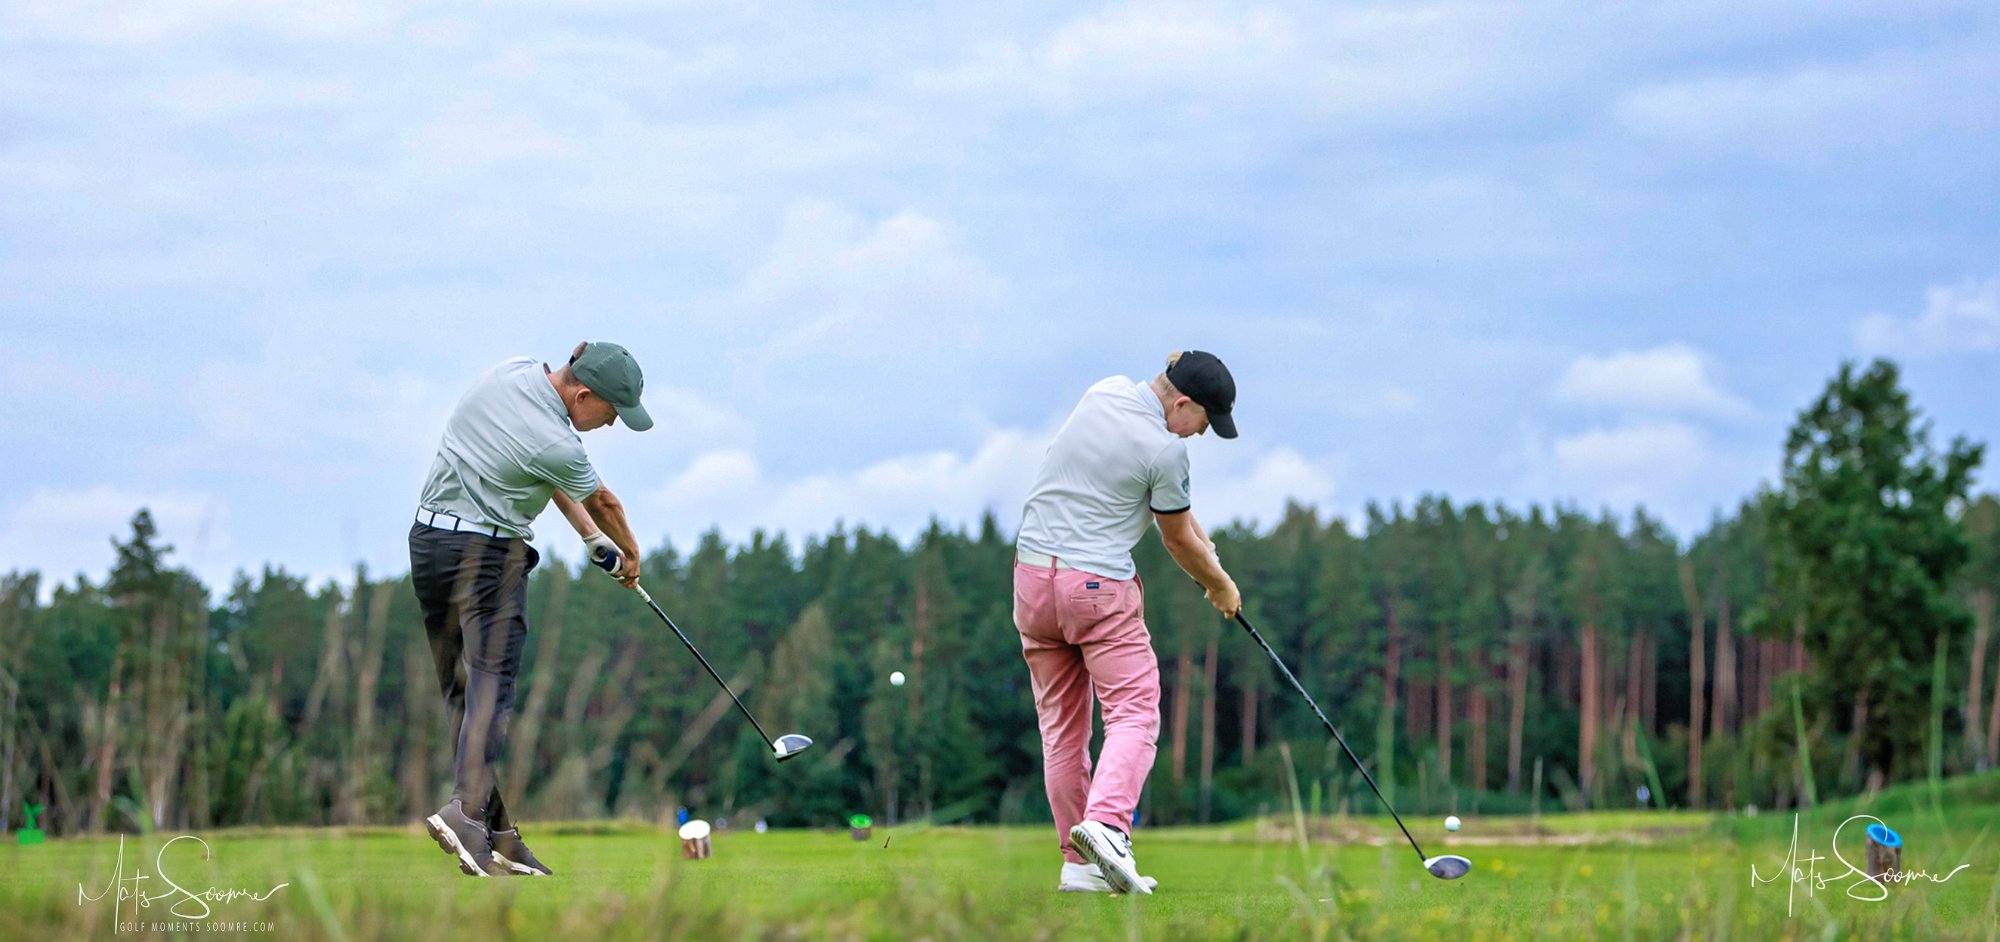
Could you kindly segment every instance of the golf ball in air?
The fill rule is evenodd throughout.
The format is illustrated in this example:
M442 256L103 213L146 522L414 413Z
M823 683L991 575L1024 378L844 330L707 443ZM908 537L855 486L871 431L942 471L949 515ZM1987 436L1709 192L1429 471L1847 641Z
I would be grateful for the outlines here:
M889 680L892 685L897 686L903 686L906 680L905 675L899 671L890 673Z
M1445 830L1454 832L1459 830L1461 826L1461 821L1457 816L1453 815L1445 818Z

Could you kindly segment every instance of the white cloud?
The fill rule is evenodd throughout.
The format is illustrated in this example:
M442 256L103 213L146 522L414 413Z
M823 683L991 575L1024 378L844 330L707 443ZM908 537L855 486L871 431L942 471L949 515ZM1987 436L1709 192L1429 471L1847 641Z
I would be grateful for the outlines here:
M1813 67L1782 74L1756 73L1708 77L1642 86L1626 94L1617 104L1616 115L1626 127L1651 136L1712 143L1750 137L1752 132L1765 130L1781 124L1791 131L1823 121L1846 109L1864 106L1876 94L1864 76L1852 70Z
M916 89L956 97L958 107L973 111L1035 108L1062 114L1144 102L1146 113L1171 117L1147 122L1139 146L1161 139L1207 138L1250 117L1258 135L1286 136L1304 127L1351 129L1358 123L1399 122L1457 107L1515 83L1505 64L1530 55L1536 30L1517 21L1534 15L1461 4L1319 8L1296 4L1243 5L1180 0L1123 4L1070 19L1041 35L1010 41L984 40L969 47L961 62L951 67L914 71ZM1275 128L1258 119L1275 114L1295 120ZM1256 152L1269 141L1242 140Z
M781 367L804 365L813 375L830 375L829 363L892 363L911 388L923 388L939 378L933 371L946 360L993 355L997 349L1024 342L1017 330L995 334L985 326L1007 297L1007 284L961 244L951 227L925 214L906 209L873 221L828 202L807 200L790 208L767 259L750 272L732 294L716 303L712 314L750 350L738 378L753 396L780 394L776 374Z
M1701 432L1684 424L1666 423L1593 430L1555 440L1553 447L1554 464L1561 482L1614 503L1656 502L1678 493L1683 478L1701 468L1706 459L1707 443Z
M948 522L971 523L989 509L1010 529L1017 521L1019 510L1048 441L1048 434L1015 429L997 429L970 454L942 450L891 456L851 471L821 471L787 479L776 479L751 452L733 449L703 453L662 486L641 497L639 526L670 530L678 545L689 545L696 535L714 525L738 539L753 529L782 530L794 536L827 532L836 522L888 529L906 538L914 535L934 515Z
M358 89L349 81L286 81L226 68L214 68L177 77L158 85L145 85L131 90L137 98L132 103L155 113L179 115L191 122L212 122L234 119L252 119L273 114L316 108L335 108L353 104Z
M194 369L187 385L187 412L196 419L200 438L176 443L177 458L195 463L218 463L230 469L275 474L297 480L325 472L338 477L346 465L429 452L458 394L438 377L409 368L382 369L369 363L352 341L329 335L308 321L269 325L261 347L203 363Z
M1234 521L1252 522L1267 527L1278 521L1288 500L1331 511L1336 493L1336 472L1342 461L1336 458L1309 459L1291 446L1280 446L1261 452L1244 451L1240 442L1211 441L1205 436L1191 445L1193 507L1205 527L1213 528Z
M867 348L892 337L904 342L974 344L977 332L973 314L990 309L1005 297L1005 283L961 246L947 225L908 208L874 222L826 201L805 201L791 207L766 260L746 277L739 290L741 304L765 323L806 321L777 337L779 347L824 349L829 346Z
M649 379L644 384L642 399L658 430L680 442L699 443L698 447L707 448L748 446L756 440L754 424L734 408L717 401L700 391ZM668 374L666 370L658 370L654 375Z
M1974 146L1994 127L1991 110L1979 96L1963 94L1965 89L1990 86L2000 75L1986 45L1970 39L1963 45L1895 51L1864 59L1843 59L1654 82L1635 87L1613 106L1618 125L1651 143L1673 145L1701 155L1766 160L1851 175L1856 157L1909 148L1918 141L1934 145L1960 139Z
M1920 357L1952 353L1985 352L2000 349L2000 277L1983 280L1971 280L1955 285L1932 286L1926 290L1926 302L1923 312L1906 318L1880 313L1861 318L1854 326L1855 343L1864 354Z
M53 402L63 400L90 403L94 407L113 408L152 396L155 388L152 377L140 376L108 366L100 360L66 356L60 353L9 342L5 351L0 353L0 389L19 402ZM0 332L0 343L12 339Z
M1622 513L1641 505L1683 536L1699 533L1718 512L1727 514L1762 481L1768 481L1777 473L1775 447L1763 436L1721 435L1682 422L1638 422L1592 429L1548 441L1538 429L1527 429L1524 486L1536 500L1579 504L1590 512L1602 508Z
M108 0L65 0L61 2L18 4L13 19L38 35L82 39L114 45L141 46L162 44L233 28L251 28L282 36L321 40L348 39L377 34L394 24L414 3L361 0L276 0L179 0L173 3L136 5Z
M1262 70L1260 64L1289 53L1295 25L1273 11L1204 6L1188 3L1136 4L1075 20L1057 30L1044 49L1044 63L1075 78L1099 78L1132 85L1213 80L1237 72Z
M70 583L79 572L101 583L117 560L110 541L130 539L130 520L142 508L150 510L162 543L173 545L168 564L193 568L213 590L226 589L227 583L219 580L228 570L233 551L228 502L216 494L187 491L140 491L111 485L80 489L44 488L5 509L0 519L0 571L35 570L42 574L44 596L57 582Z
M760 469L755 457L746 451L730 450L702 454L653 495L669 518L698 513L700 508L728 507L733 510L748 505L762 486Z
M1571 362L1558 384L1556 394L1558 400L1626 409L1651 414L1701 414L1715 416L1743 416L1751 411L1746 403L1720 390L1711 377L1711 360L1699 351L1684 344L1672 344L1641 351L1621 351L1604 357L1582 356Z
M559 163L577 155L578 145L529 117L504 109L490 101L481 101L432 118L412 135L410 149L423 167L432 171L456 171L495 162L523 161Z
M1020 510L1053 432L993 429L971 453L945 450L894 455L850 471L822 471L783 480L770 473L754 455L742 450L719 450L698 456L664 485L641 496L634 521L644 529L670 528L676 545L686 546L712 525L738 540L757 528L797 535L827 533L835 523L889 530L904 539L915 535L934 516L950 525L972 525L989 510L1006 533L1018 526ZM1309 459L1288 446L1257 453L1241 453L1234 442L1223 445L1197 440L1194 473L1195 510L1206 524L1220 525L1234 519L1274 523L1288 499L1328 508L1334 495L1334 459Z
M900 8L677 4L670 18L630 0L476 8L348 0L202 0L149 4L0 2L0 363L50 349L90 352L0 379L16 439L55 461L15 461L0 478L8 502L48 489L226 493L240 521L235 564L274 562L335 574L357 554L398 570L398 531L452 402L479 369L516 352L556 359L583 336L626 341L647 365L658 432L587 439L608 480L637 499L681 469L678 516L820 528L844 507L902 526L1018 502L1001 471L978 471L984 420L1031 429L1051 399L1106 373L1154 366L1161 338L1235 334L1245 370L1245 429L1293 454L1204 445L1194 484L1217 515L1274 516L1285 492L1356 499L1426 486L1475 491L1515 472L1492 464L1518 421L1536 421L1565 362L1534 372L1550 337L1609 336L1593 353L1647 346L1687 310L1749 309L1829 271L1991 256L1992 232L1962 220L1969 176L1993 165L1993 86L1992 25L1972 0L1625 5L1135 0L929 15ZM1727 417L1739 391L1794 388L1850 338L1764 319L1731 326L1727 376L1701 365L1648 391L1590 386L1586 429ZM1855 332L1877 346L1977 347L1988 335L1980 297L1961 290L1946 315L1896 309ZM1692 506L1741 495L1768 467L1716 478L1713 461L1669 494ZM1599 495L1597 478L1555 478L1554 444L1542 442L1543 498ZM1840 175L1773 177L1757 156L1824 156ZM1751 451L1754 421L1707 429L1713 460ZM1607 324L1589 301L1635 287L1628 320ZM1978 422L1978 388L1940 389ZM990 476L962 491L938 483L953 475ZM1580 435L1567 450L1587 470L1589 442ZM1302 331L1264 329L1298 311Z
M1337 395L1334 407L1340 414L1353 418L1377 418L1409 416L1419 411L1420 401L1416 394L1401 386L1390 384L1368 388L1356 389Z

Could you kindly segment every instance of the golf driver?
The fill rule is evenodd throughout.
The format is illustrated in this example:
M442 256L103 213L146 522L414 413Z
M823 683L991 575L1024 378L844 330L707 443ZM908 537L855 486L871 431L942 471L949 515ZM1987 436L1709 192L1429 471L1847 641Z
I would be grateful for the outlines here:
M1471 862L1465 857L1454 855L1427 857L1362 763L1314 700L1277 654L1239 610L1235 619L1263 649L1285 677L1300 694L1331 733L1391 814L1428 872L1441 879L1452 880L1466 875L1471 870Z
M729 696L738 708L772 749L775 759L780 762L786 761L813 745L813 740L801 734L789 733L772 740L748 709L687 636L655 602L642 586L633 586L645 602L674 632L688 649ZM611 573L615 573L620 563L620 555L614 551L598 548L591 553L591 562Z

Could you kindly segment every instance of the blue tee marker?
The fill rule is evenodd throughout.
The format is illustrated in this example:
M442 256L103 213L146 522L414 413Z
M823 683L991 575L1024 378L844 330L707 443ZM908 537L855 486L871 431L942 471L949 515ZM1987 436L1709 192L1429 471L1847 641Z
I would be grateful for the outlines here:
M1895 879L1902 870L1902 842L1899 834L1884 823L1878 820L1866 827L1866 875L1871 879L1881 882Z

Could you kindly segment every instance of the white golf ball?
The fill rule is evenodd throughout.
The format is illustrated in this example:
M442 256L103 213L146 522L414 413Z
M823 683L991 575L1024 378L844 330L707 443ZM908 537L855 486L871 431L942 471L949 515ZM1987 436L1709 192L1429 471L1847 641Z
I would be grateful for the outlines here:
M1453 815L1445 818L1445 827L1447 831L1457 832L1461 827L1461 821L1457 816Z
M903 686L906 680L905 676L901 671L891 672L889 680L892 685L897 686Z

